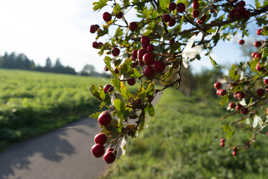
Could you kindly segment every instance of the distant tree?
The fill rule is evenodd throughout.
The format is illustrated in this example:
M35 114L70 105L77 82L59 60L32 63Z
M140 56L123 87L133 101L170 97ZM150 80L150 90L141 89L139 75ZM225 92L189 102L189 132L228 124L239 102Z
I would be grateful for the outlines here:
M46 60L45 68L50 69L52 68L52 62L50 58L48 57Z
M86 75L84 76L89 75L94 75L98 72L95 71L95 67L94 66L90 64L86 64L81 71L81 75Z

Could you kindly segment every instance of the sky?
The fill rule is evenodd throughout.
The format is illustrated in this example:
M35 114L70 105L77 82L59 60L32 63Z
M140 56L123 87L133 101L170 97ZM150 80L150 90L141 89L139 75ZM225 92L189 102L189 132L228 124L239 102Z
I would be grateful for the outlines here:
M89 28L91 24L103 24L102 15L103 11L95 12L92 9L92 4L93 0L0 0L0 56L7 52L25 53L29 58L34 60L38 64L43 65L45 64L45 60L48 56L55 60L56 58L60 58L62 63L73 67L78 71L86 64L90 64L94 65L97 71L102 72L104 67L103 57L101 57L97 54L97 50L93 49L91 45L95 38L95 35L89 33ZM238 45L233 41L226 43L220 43L214 51L212 55L219 64L230 64L234 62L238 62L241 58L241 52ZM192 65L194 71L199 71L205 67L212 67L208 58L205 58L200 61L196 61Z

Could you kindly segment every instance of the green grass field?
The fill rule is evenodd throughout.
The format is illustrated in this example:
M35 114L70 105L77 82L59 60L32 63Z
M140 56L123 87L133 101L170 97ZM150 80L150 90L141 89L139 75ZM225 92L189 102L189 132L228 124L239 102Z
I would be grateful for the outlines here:
M191 97L185 97L176 90L170 88L161 98L159 102L156 106L156 116L147 121L148 126L141 135L135 139L130 140L127 146L127 154L118 159L115 164L111 166L103 178L108 179L204 179L232 178L236 179L240 178L247 179L268 179L268 137L264 135L258 137L258 143L248 149L240 147L238 156L234 158L231 153L231 149L224 148L220 148L218 139L224 135L219 120L222 115L225 114L223 109L217 104L217 100L208 98L204 99L195 96ZM245 138L240 134L235 132L233 141L227 140L226 144L232 146L237 144L237 137ZM232 119L226 119L226 123Z
M82 77L69 75L62 75L45 73L8 70L0 70L0 150L12 143L24 140L30 137L36 136L60 127L66 124L80 119L87 116L98 109L98 101L90 94L89 87L93 84L103 84L107 81L101 78Z

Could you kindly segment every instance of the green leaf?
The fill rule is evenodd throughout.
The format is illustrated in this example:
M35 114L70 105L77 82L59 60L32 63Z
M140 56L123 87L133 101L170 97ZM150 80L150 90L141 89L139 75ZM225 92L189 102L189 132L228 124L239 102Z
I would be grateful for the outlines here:
M117 2L113 9L113 13L116 15L117 14L121 11L121 7L120 6Z
M95 119L97 119L101 112L96 112L92 114L91 113L90 118Z
M90 91L92 95L99 99L100 97L98 90L99 89L95 86L97 85L93 85L90 87Z
M114 76L113 80L112 78L112 83L114 87L118 90L120 90L120 81L117 76Z
M159 2L160 8L165 10L166 9L167 9L170 2L170 0L159 0Z
M99 94L101 99L104 100L105 100L106 95L104 91L105 90L100 90Z
M119 99L114 99L113 104L114 102L114 106L118 112L121 112L121 100Z
M226 138L229 139L233 136L235 132L230 125L224 125L223 128L224 133L226 134Z
M108 0L100 0L97 2L93 2L93 9L94 11L102 9L103 7L107 5Z
M228 96L226 95L224 96L222 96L220 101L219 104L223 106L226 106L228 104L229 100Z
M260 2L257 0L255 0L255 3L256 9L260 8L261 6Z
M219 68L219 66L213 58L209 55L209 58L212 64L215 68Z
M147 111L149 115L153 117L155 113L155 112L154 108L152 104L148 104L145 109L146 113Z

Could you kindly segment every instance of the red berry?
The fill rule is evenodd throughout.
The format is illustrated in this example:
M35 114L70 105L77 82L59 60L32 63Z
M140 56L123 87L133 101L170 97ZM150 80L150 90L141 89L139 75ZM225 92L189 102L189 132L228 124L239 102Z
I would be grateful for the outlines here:
M262 71L262 68L260 63L258 62L256 65L256 70L258 71Z
M226 90L222 89L218 89L216 93L218 96L222 96L226 95Z
M136 82L134 78L131 78L127 80L128 84L132 86L135 85L135 81Z
M262 96L265 94L265 90L261 88L259 90L258 88L256 92L257 94L257 95L261 97Z
M139 60L143 60L143 57L146 52L146 49L142 49L138 50L138 58Z
M263 44L259 41L255 41L254 44L255 47L257 48L261 46Z
M242 107L240 110L242 114L246 114L245 115L249 113L247 112L249 112L247 108Z
M115 48L112 49L112 55L114 56L118 56L120 53L120 49L115 47Z
M220 142L220 146L223 147L225 146L225 143L224 142Z
M220 140L221 143L224 143L225 141L224 137L223 139L222 137Z
M114 162L116 157L114 153L112 152L114 151L107 151L104 156L104 160L107 161L105 162L109 164Z
M154 62L154 55L151 53L145 53L143 57L143 60L144 64L148 65L152 65Z
M162 21L164 22L168 22L169 21L171 17L170 18L169 14L164 14L162 17Z
M263 80L264 85L268 85L268 78L267 78Z
M170 18L169 23L168 21L168 26L171 27L175 25L176 23L175 19L174 18Z
M98 43L98 48L101 48L103 45L103 43L101 42Z
M237 104L235 108L238 113L243 107L242 105L238 104Z
M99 47L99 43L95 41L92 43L92 47L97 49Z
M141 38L141 43L143 48L146 48L150 43L150 39L148 37L144 36Z
M154 46L151 44L147 46L147 49L146 47L147 52L152 52L154 50Z
M254 59L257 52L252 52L251 55L252 59L253 57Z
M240 41L239 39L239 44L242 45L246 42L242 39Z
M99 124L105 126L107 126L110 122L112 118L109 112L108 111L104 111L99 115L98 120Z
M114 71L117 75L119 72L118 67L117 69L116 67Z
M91 33L94 33L98 30L99 26L97 25L91 25L90 30Z
M96 144L91 147L91 151L94 156L98 158L102 156L103 155L105 151L104 146L99 144Z
M131 31L135 31L137 28L137 23L136 22L132 22L129 24L129 28Z
M104 87L104 92L107 93L113 91L113 86L109 84L106 84Z
M239 2L238 2L237 6L240 7L244 7L246 5L245 1L241 1Z
M198 1L194 1L193 4L193 9L198 9L199 8L199 4Z
M176 9L177 11L181 13L185 11L185 5L182 3L178 3Z
M111 14L107 12L104 12L103 15L103 20L107 22L111 20L112 18Z
M195 9L195 11L194 9L192 14L194 18L197 18L199 15L199 11Z
M237 152L238 150L238 149L235 145L232 149L232 150Z
M105 66L104 69L104 71L108 71L109 70L107 66Z
M95 143L98 144L102 145L106 143L107 139L107 137L104 133L100 133L96 135L94 139Z
M254 58L260 59L261 58L261 54L257 52L255 52Z
M236 103L230 102L229 105L230 108L233 109L234 109L236 105L234 104Z
M199 18L196 22L199 24L203 24L205 22L203 21L200 19Z
M239 100L243 99L245 96L245 94L243 92L239 91L234 93L234 98L238 99Z
M120 19L123 17L123 13L122 12L118 12L120 13L116 14L116 16L119 20Z
M233 151L232 154L233 156L237 156L237 151Z
M215 90L216 89L220 89L222 86L223 85L219 82L215 82L214 85Z
M134 50L132 54L132 58L133 60L137 59L137 56L138 50Z
M262 29L258 29L256 32L257 35L261 35L262 31Z
M176 9L176 4L173 2L172 1L169 5L169 10L172 11Z
M162 73L164 71L165 67L165 63L161 61L155 61L153 65L156 72L157 70L158 73Z
M148 78L148 79L152 79L153 78L155 73L153 68L149 66L146 66L144 69L144 76Z

